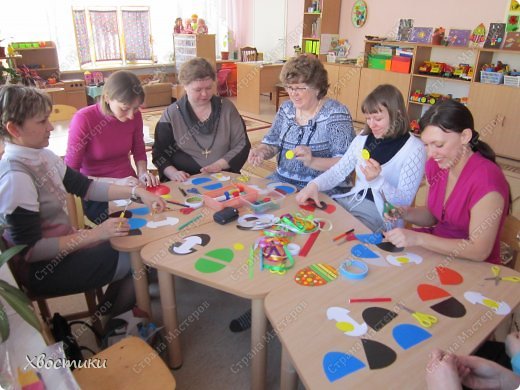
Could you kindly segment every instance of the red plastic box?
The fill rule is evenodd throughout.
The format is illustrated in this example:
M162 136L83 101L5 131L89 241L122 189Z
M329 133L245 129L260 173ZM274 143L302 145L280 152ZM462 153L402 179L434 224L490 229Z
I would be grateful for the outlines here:
M397 56L393 56L392 59L391 66L390 70L394 72L403 73L410 73L411 62L411 58L407 57Z

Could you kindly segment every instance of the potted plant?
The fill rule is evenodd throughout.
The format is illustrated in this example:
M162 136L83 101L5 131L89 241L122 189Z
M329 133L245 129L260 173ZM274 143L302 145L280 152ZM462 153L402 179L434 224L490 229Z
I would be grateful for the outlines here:
M17 74L16 70L10 67L5 67L1 62L0 64L0 85L6 84L7 81L16 84L19 79L19 75Z
M41 331L39 322L33 309L32 303L24 293L4 280L0 279L0 373L0 388L12 388L16 382L9 363L7 346L5 342L8 338L10 333L9 319L5 309L4 302L12 307L20 317L36 329L36 330ZM1 244L0 263L0 268L25 248L27 245L19 245L5 250ZM0 232L2 232L3 228L0 228Z

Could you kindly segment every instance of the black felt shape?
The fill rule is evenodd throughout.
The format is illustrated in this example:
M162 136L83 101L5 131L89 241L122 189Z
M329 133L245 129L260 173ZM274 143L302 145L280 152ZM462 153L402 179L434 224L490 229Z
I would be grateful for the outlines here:
M110 214L109 215L110 218L120 218L121 216L122 211L117 211L119 212L114 212ZM132 212L128 210L124 211L124 218L126 218L128 219L132 217Z
M130 229L128 235L131 236L142 235L142 231L139 229Z
M390 242L382 242L378 244L376 244L376 246L385 251L394 253L399 252L401 252L405 249L401 247L396 247L395 245Z
M397 318L397 313L382 307L369 307L363 311L362 315L363 319L367 324L371 328L377 331L381 330L384 326L391 322L396 316Z
M454 297L451 297L441 302L431 306L431 309L438 313L451 318L458 318L462 317L466 314L466 310L464 305Z
M367 360L370 369L379 369L387 367L393 363L396 359L396 352L392 349L384 344L377 341L366 339L362 339L362 342Z

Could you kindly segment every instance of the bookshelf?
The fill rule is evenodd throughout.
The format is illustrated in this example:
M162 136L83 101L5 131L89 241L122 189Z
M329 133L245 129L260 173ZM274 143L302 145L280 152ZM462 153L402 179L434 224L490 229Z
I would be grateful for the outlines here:
M313 53L319 56L320 47L322 34L339 34L340 11L341 7L341 0L323 0L317 1L309 0L305 0L304 4L302 36L302 52L307 53ZM321 58L325 58L324 54Z

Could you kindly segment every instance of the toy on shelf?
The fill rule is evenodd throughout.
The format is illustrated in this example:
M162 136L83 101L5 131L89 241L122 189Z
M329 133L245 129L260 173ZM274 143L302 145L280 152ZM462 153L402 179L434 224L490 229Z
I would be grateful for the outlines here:
M418 72L422 74L429 74L432 66L432 62L428 61L424 61L422 65L418 68Z
M179 34L184 32L184 28L182 18L178 17L179 18L176 18L174 26L174 33Z
M196 31L197 34L208 34L208 28L206 24L204 19L200 18L199 20L198 18L198 23Z
M445 35L445 30L443 27L439 27L435 29L432 38L432 45L441 45L444 39Z
M187 18L185 23L185 27L184 28L183 33L188 34L193 34L194 32L192 25L192 20L191 18Z
M473 31L470 37L470 42L469 46L472 47L477 47L482 46L485 40L486 33L486 29L483 23L480 23Z
M410 100L411 102L422 103L426 103L426 99L423 92L419 89L416 89L414 93L410 96Z
M420 127L418 121L415 119L410 122L410 127L411 131L415 134L419 134L420 130Z

